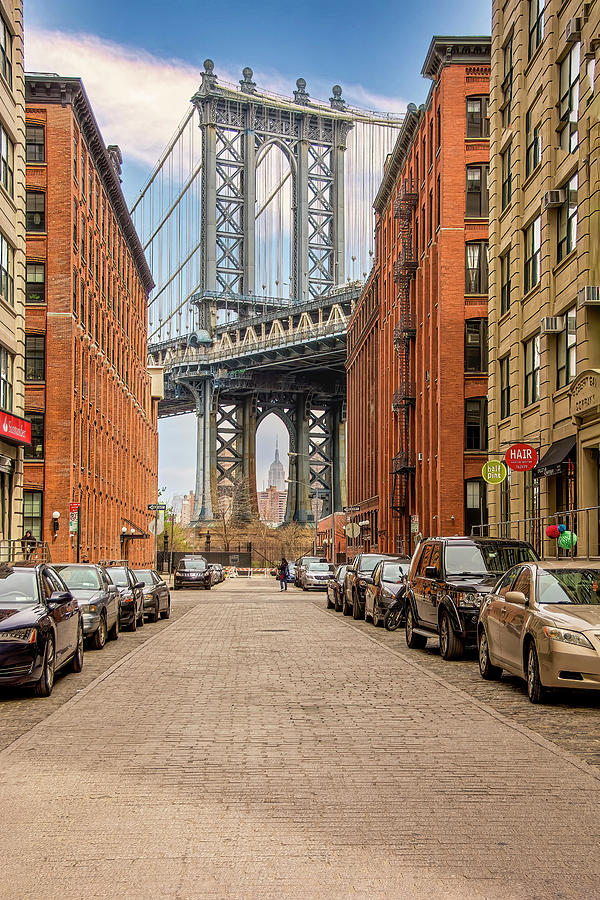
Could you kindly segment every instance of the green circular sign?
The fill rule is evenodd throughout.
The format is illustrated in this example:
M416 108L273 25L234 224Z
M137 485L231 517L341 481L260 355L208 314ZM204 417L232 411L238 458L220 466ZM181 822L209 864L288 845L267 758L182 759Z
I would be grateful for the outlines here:
M507 478L507 469L505 463L499 460L489 460L482 466L482 476L488 484L500 484Z

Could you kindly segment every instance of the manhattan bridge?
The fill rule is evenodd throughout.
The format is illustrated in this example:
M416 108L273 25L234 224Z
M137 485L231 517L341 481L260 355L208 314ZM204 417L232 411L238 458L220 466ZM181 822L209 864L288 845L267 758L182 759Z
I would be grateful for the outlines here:
M238 86L220 80L210 59L205 61L199 89L191 99L191 106L131 211L157 285L149 302L149 352L151 364L165 367L165 397L158 409L161 417L195 412L197 418L196 521L212 521L222 496L229 496L240 511L256 511L256 430L265 417L274 412L284 423L289 434L290 460L286 520L304 522L312 518L310 496L323 498L323 516L345 505L345 363L347 323L373 261L372 203L403 117L379 114L348 106L336 84L328 104L310 98L305 80L298 78L292 99L259 89L251 69L245 68Z

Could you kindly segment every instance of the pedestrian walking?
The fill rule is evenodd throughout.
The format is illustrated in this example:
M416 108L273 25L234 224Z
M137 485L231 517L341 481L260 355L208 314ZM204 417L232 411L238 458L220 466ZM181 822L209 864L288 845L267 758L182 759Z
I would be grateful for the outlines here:
M285 557L283 557L278 567L278 577L280 581L280 591L287 590L288 570L288 563Z

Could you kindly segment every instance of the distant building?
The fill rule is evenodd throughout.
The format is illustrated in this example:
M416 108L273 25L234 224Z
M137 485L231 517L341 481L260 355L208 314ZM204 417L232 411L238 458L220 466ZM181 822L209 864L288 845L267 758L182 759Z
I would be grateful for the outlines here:
M181 510L179 516L179 520L182 527L188 527L192 521L194 517L195 499L195 495L193 491L191 491L182 497L181 504Z
M268 480L268 488L274 487L280 492L285 492L286 488L286 473L284 467L279 458L278 443L276 440L275 458L269 469Z
M275 486L271 485L264 491L257 491L259 515L260 519L269 524L276 525L284 523L287 503L287 491L279 491Z
M182 507L183 501L183 495L173 495L171 503L171 507L173 515L178 521L181 514Z

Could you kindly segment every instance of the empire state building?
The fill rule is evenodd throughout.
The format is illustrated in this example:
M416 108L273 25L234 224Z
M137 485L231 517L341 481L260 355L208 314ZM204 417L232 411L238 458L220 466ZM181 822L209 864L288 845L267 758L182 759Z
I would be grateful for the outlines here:
M278 442L276 442L275 456L274 460L270 466L268 476L268 487L275 487L277 491L282 492L286 490L286 475L284 467L279 458Z

